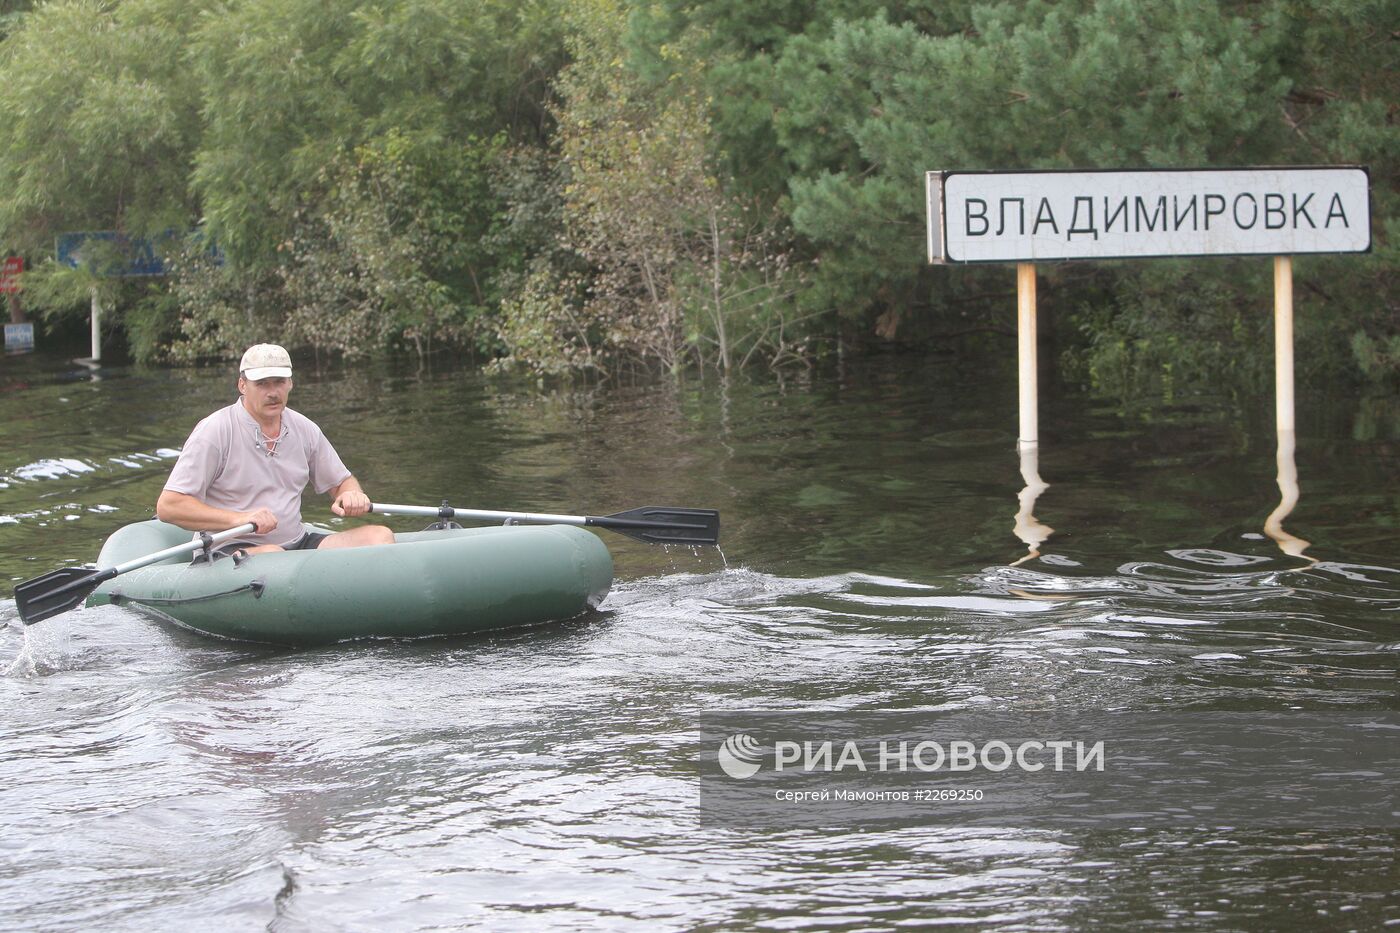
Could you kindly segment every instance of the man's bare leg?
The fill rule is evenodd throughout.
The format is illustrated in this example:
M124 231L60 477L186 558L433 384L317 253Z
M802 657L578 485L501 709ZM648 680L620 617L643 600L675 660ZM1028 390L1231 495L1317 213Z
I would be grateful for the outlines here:
M320 542L317 549L327 549L369 546L394 543L394 536L392 530L383 525L367 525L331 534Z
M357 547L394 543L395 539L392 531L386 526L376 525L372 526L362 526L342 532L331 533L319 543L317 549L327 549ZM259 545L239 549L247 555L282 551L286 548L276 545Z

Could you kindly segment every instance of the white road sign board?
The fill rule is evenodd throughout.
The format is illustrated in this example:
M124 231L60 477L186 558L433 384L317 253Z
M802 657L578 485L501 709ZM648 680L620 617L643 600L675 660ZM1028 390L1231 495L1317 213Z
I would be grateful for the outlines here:
M1364 252L1371 246L1369 174L1362 166L1179 170L1045 171L948 171L927 173L929 262L1031 262L1088 259L1214 255L1276 255Z

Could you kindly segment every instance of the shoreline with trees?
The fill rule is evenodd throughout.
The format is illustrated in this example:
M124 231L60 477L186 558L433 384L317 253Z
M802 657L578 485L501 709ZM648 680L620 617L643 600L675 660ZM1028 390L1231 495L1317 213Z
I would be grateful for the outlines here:
M843 345L938 346L1012 328L1009 269L928 268L924 262L922 172L937 168L1110 168L1280 164L1368 164L1374 206L1372 252L1362 257L1310 257L1298 264L1300 378L1390 385L1400 379L1397 218L1400 88L1393 0L1261 4L1204 0L1145 5L1119 0L996 3L626 2L622 0L336 0L240 0L234 1L7 2L0 13L0 187L0 249L26 258L24 305L50 328L79 327L95 288L135 360L176 364L225 357L262 338L349 358L386 352L467 352L491 368L551 376L810 365ZM1240 349L1269 342L1268 263L1247 259L1045 266L1046 309L1069 373L1104 391L1129 397L1200 386L1258 388L1270 380L1270 359ZM112 277L55 261L54 238L74 231L110 231L166 244L164 277Z

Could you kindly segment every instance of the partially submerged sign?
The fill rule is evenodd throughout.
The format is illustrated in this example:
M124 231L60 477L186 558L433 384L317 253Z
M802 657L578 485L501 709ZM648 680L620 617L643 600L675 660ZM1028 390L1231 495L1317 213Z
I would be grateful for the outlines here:
M1022 262L1147 257L1223 255L1286 255L1369 251L1371 240L1369 177L1364 167L1274 167L1200 170L948 171L927 173L929 262Z
M0 267L0 293L18 293L21 289L21 279L24 267L23 258L18 256L11 256L4 259L3 263Z
M1020 444L1023 450L1038 443L1035 264L1042 261L1223 255L1270 255L1274 257L1276 418L1280 441L1294 433L1292 255L1367 252L1372 244L1368 169L1358 166L1250 167L1246 168L1029 171L938 171L926 173L928 259L932 263L1017 262Z

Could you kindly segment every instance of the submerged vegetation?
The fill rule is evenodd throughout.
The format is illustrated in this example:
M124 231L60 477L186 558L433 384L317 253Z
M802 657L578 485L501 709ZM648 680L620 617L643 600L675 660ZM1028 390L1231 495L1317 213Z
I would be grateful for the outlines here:
M922 172L934 168L1088 168L1361 163L1371 167L1374 243L1371 254L1298 261L1300 375L1389 382L1400 378L1397 187L1400 0L1073 0L1066 2L714 0L57 0L0 5L0 248L27 257L25 307L56 327L84 316L94 288L137 359L179 361L226 356L258 338L349 356L389 351L468 350L495 368L554 374L805 364L843 344L947 344L1009 317L1008 269L928 267L924 261ZM1257 258L1191 262L1071 264L1043 268L1046 314L1065 362L1086 380L1120 394L1163 392L1200 383L1246 387L1267 379L1269 359L1244 350L1269 344L1268 262ZM165 276L120 278L56 262L54 238L70 231L114 231L163 243Z

